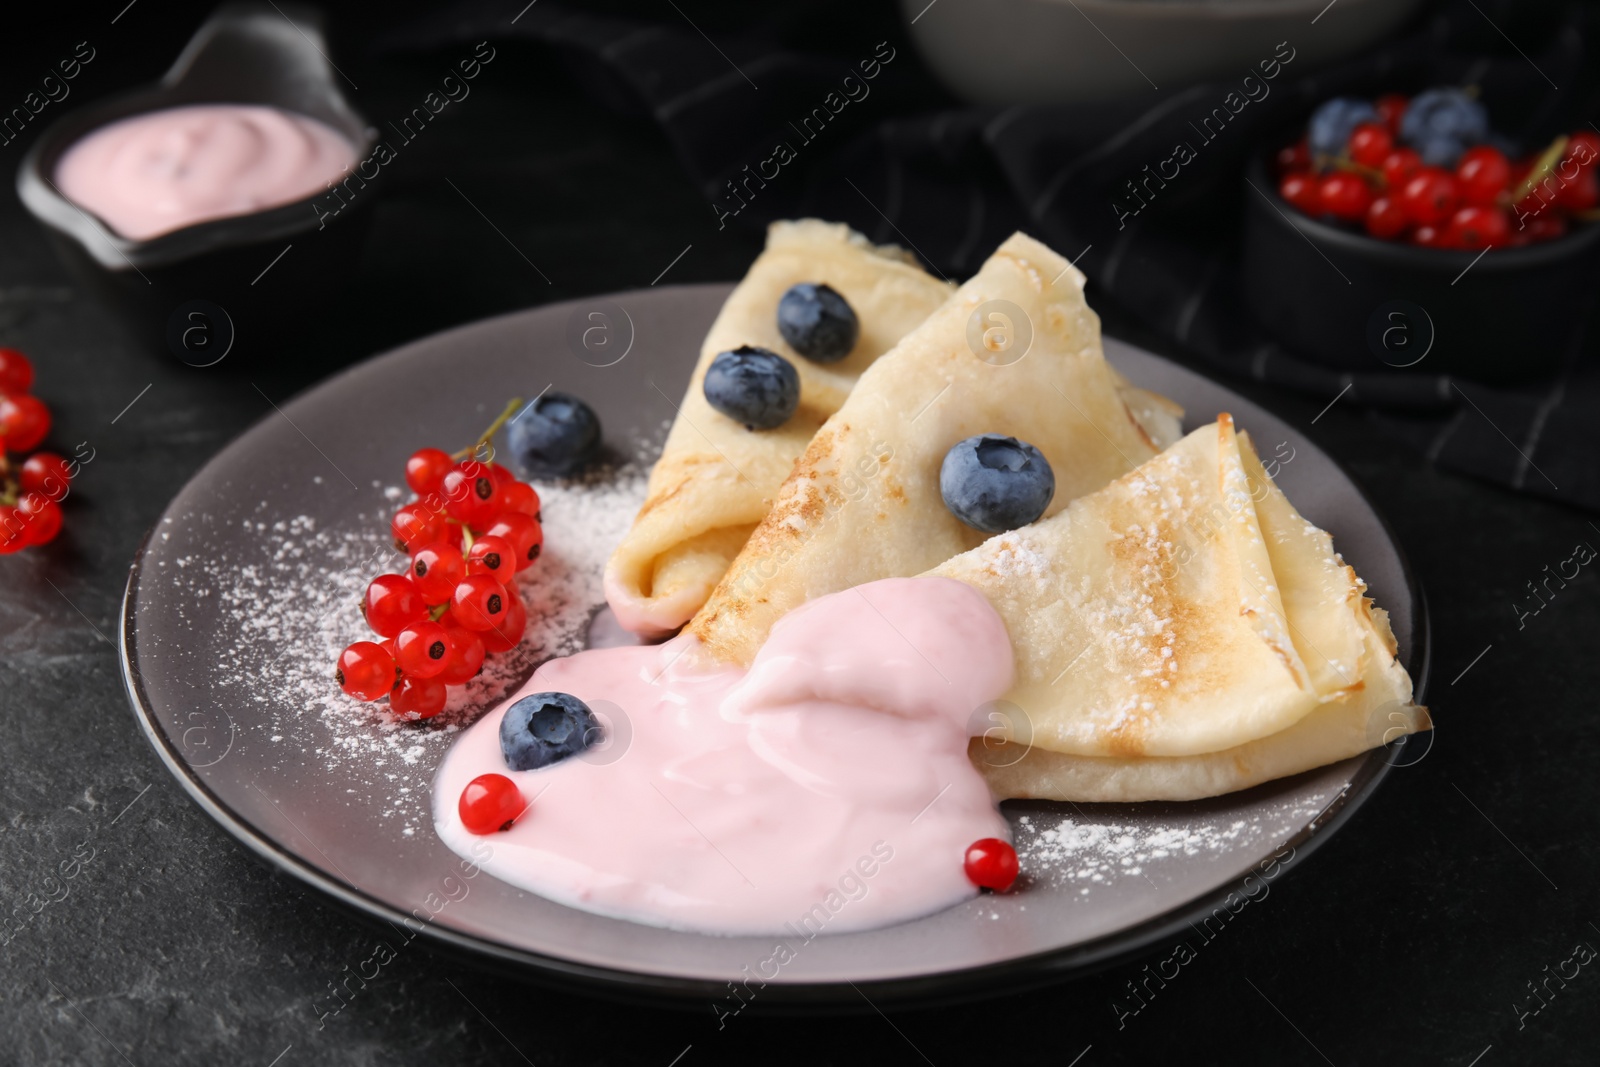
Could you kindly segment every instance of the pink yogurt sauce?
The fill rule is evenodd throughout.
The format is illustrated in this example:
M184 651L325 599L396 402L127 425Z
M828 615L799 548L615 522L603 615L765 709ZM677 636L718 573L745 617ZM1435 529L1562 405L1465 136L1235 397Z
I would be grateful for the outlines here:
M1012 684L1013 656L1004 624L980 592L949 578L886 579L819 598L781 619L748 670L711 663L689 634L660 645L591 650L544 664L523 687L468 730L445 756L434 785L435 828L448 847L508 883L582 910L653 924L723 934L811 934L878 927L932 913L976 894L963 869L964 850L976 839L1011 836L983 780L966 756L973 712ZM539 771L512 772L502 758L498 728L510 704L543 690L571 693L587 703L607 725L604 744ZM475 776L492 772L511 777L531 806L510 830L479 837L463 828L457 811L461 791Z
M97 128L69 146L56 167L55 181L61 194L124 236L143 240L210 219L248 214L300 200L319 192L356 162L356 148L328 125L306 116L266 106L217 104L176 107L136 115Z

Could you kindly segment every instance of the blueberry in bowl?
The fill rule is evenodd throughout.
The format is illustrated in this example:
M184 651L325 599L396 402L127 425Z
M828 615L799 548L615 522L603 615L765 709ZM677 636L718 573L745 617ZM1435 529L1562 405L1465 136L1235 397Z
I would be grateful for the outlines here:
M507 444L512 455L527 477L568 478L578 473L599 455L601 444L601 431L598 417L590 406L578 397L558 391L548 391L540 396L510 420L507 426Z
M603 728L588 705L569 693L543 692L525 697L513 704L502 719L499 732L502 754L509 768L520 771L540 769L574 756L597 744L603 738Z
M1347 98L1325 102L1301 127L1277 139L1248 164L1241 276L1245 305L1292 353L1343 371L1381 371L1386 366L1433 374L1458 374L1495 384L1548 377L1566 359L1582 328L1600 253L1600 135L1577 130L1526 153L1492 129L1488 113L1472 93L1447 86L1406 97L1389 93L1364 106Z

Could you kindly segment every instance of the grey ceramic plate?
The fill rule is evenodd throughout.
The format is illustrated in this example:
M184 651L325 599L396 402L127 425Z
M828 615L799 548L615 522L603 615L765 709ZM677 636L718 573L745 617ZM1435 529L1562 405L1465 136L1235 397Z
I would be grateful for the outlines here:
M176 778L227 830L269 862L389 926L390 935L460 950L535 977L583 978L612 993L715 998L773 953L771 939L714 937L647 927L572 910L481 875L466 883L425 817L431 780L449 739L418 725L386 731L362 718L307 711L306 684L292 685L295 629L261 606L291 596L299 619L329 581L359 582L391 564L352 555L394 503L382 497L414 447L471 441L506 390L536 391L548 383L591 400L613 445L650 461L727 285L706 285L624 293L508 315L431 337L353 368L273 411L205 466L169 506L132 567L121 624L126 690L145 732ZM1007 805L1031 879L1025 887L892 928L820 937L804 945L761 993L761 1005L861 1002L856 987L879 1003L987 993L1105 964L1187 929L1237 889L1266 882L1298 863L1369 795L1398 755L1383 750L1228 797L1188 805ZM1278 481L1307 517L1328 529L1392 617L1403 655L1419 682L1426 670L1421 600L1383 523L1345 474L1293 427L1193 372L1110 340L1106 354L1130 379L1182 402L1192 427L1228 410L1280 466ZM580 345L592 311L607 314L615 364Z

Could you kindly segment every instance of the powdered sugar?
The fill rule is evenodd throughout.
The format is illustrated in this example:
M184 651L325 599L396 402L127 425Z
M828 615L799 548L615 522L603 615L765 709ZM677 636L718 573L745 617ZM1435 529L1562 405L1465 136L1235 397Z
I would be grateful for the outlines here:
M389 540L388 519L396 502L410 495L402 488L373 484L369 508L328 529L308 517L268 519L265 503L256 510L264 517L240 520L252 536L228 553L182 556L163 574L193 598L217 598L225 630L236 638L224 644L210 677L216 686L244 702L233 717L240 727L283 750L283 760L320 766L347 782L349 792L369 793L384 800L383 815L405 820L404 834L428 825L428 779L454 735L523 681L540 662L584 649L589 625L604 602L602 575L609 554L625 533L645 496L645 470L633 463L581 482L538 483L545 539L541 559L518 578L529 621L519 647L486 659L482 673L465 686L453 687L445 712L426 722L401 722L385 704L365 704L342 694L331 673L341 648L357 640L375 639L360 614L360 597L371 578L404 566Z
M1168 860L1211 856L1222 860L1243 851L1266 854L1303 827L1339 794L1334 792L1273 804L1250 806L1245 816L1226 811L1211 813L1187 811L1181 821L1167 822L1138 812L1103 819L1075 805L1072 813L1034 812L1014 819L1015 844L1022 867L1035 882L1057 888L1073 886L1087 897L1095 886L1111 887L1121 879L1147 877Z

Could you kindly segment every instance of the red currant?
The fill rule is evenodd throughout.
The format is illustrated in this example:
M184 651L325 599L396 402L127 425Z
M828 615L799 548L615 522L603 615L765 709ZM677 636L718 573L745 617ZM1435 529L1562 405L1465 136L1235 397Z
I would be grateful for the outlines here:
M1587 130L1581 130L1570 135L1565 155L1566 159L1583 168L1593 168L1600 159L1600 134Z
M1423 164L1419 153L1410 148L1399 148L1390 152L1384 159L1381 166L1385 181L1392 192L1398 193L1399 189L1408 180L1422 169Z
M1410 235L1410 239L1413 244L1423 247L1443 247L1443 231L1435 226L1423 225L1413 229Z
M34 370L29 360L19 351L9 348L0 348L0 393L15 394L25 394L31 389L34 379Z
M1279 184L1279 194L1283 199L1302 212L1311 215L1320 213L1321 205L1318 181L1314 176L1306 172L1296 171L1285 176Z
M491 504L491 511L495 519L509 512L519 512L539 519L541 505L539 496L532 486L519 481L514 481L497 488Z
M68 494L68 485L73 475L73 466L60 456L53 453L40 451L35 453L24 462L19 473L19 483L24 492L38 492L50 499L59 502Z
M443 672L454 643L446 628L436 622L426 620L405 626L395 637L398 664L405 676L419 678L434 678Z
M1489 207L1510 189L1511 165L1505 154L1492 146L1480 145L1466 150L1457 165L1456 174L1463 201L1469 205Z
M504 775L489 773L474 778L464 789L459 800L458 809L462 824L469 832L480 835L510 829L515 820L523 813L526 805L521 793L513 781Z
M507 600L507 609L504 617L494 628L484 631L480 634L487 652L496 653L508 651L519 643L525 629L527 620L526 610L520 596L513 590L509 590Z
M39 493L27 493L21 500L17 509L18 516L27 523L26 539L29 545L42 545L50 542L56 537L62 527L62 513L58 504Z
M1319 197L1322 211L1345 221L1360 221L1365 215L1372 198L1372 192L1363 179L1356 175L1345 172L1335 171L1322 179L1319 191Z
M418 590L404 575L384 574L372 580L365 592L362 603L362 612L368 624L379 636L390 638L395 636L407 625L427 618L427 606Z
M1439 168L1425 167L1401 186L1399 201L1409 217L1415 224L1436 227L1447 221L1460 204L1459 186L1453 175Z
M494 577L487 575L473 575L463 579L456 587L451 599L451 614L459 625L473 631L489 630L504 620L510 599L516 594L508 590Z
M453 640L453 646L445 668L438 677L445 685L461 685L467 683L480 672L487 651L479 634L455 625L446 625Z
M1404 211L1393 197L1383 195L1375 198L1369 206L1365 218L1365 224L1368 234L1381 239L1392 239L1401 235L1409 227L1409 220Z
M0 396L0 436L4 437L7 448L19 452L28 452L35 448L47 435L51 426L51 414L44 402L29 394L18 394L11 396Z
M1448 247L1475 250L1506 245L1510 238L1510 222L1505 212L1498 208L1474 206L1460 208L1453 216L1446 229L1444 241Z
M1590 210L1600 203L1600 176L1594 168L1582 168L1571 178L1563 176L1559 179L1559 186L1556 192L1555 204L1570 214L1574 214Z
M437 542L417 550L413 556L410 570L411 580L426 602L432 606L449 600L456 586L465 575L465 565L463 556L459 548L447 543Z
M405 472L406 482L419 497L439 492L445 475L455 466L454 462L448 454L438 448L423 448L412 454L406 461Z
M511 484L518 481L512 471L497 462L491 462L489 466L492 480L496 488Z
M1285 175L1291 172L1307 170L1311 163L1307 138L1303 137L1299 141L1280 149L1274 158L1280 175Z
M492 472L488 466L475 460L469 459L458 464L445 475L441 488L449 516L474 528L480 528L492 519L491 502L496 488Z
M1014 849L1009 843L997 838L986 838L973 843L965 853L964 867L967 877L977 886L1003 892L1013 885L1019 872L1019 863Z
M432 717L442 711L448 698L448 690L445 684L436 678L420 678L408 674L402 677L390 693L390 707L393 712L405 719L423 719Z
M398 674L392 655L379 644L362 640L351 645L341 653L336 670L336 679L343 692L364 701L376 701L389 694L398 680Z
M522 513L509 513L501 516L485 531L489 535L504 538L514 546L516 557L516 570L520 572L530 566L541 555L543 539L542 528L538 521Z
M391 519L391 531L397 549L409 553L436 542L445 541L450 531L448 521L442 513L432 510L419 503L410 503L399 508Z
M509 585L514 579L517 561L513 544L502 536L485 535L474 541L466 557L466 569L469 576L486 575L505 585Z
M1567 231L1567 223L1563 216L1553 212L1531 216L1526 219L1520 232L1531 242L1550 240L1564 236Z
M1393 136L1385 125L1377 123L1363 123L1356 126L1350 137L1349 146L1350 157L1354 162L1366 166L1376 168L1380 167L1393 148Z
M0 555L12 554L27 546L27 523L19 513L17 508L9 505L0 505Z
M1393 93L1380 96L1375 102L1375 107L1379 120L1392 136L1399 136L1402 119L1408 106L1408 98L1402 94Z

